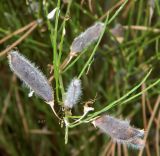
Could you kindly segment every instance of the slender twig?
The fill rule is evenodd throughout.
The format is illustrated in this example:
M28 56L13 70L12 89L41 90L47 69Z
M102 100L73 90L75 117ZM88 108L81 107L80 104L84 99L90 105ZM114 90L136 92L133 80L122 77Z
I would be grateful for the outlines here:
M144 127L146 130L147 124L146 111L146 107L145 104L146 106L145 101L146 97L145 99L146 94L144 91L142 94L142 111L143 117ZM146 88L145 85L145 83L143 83L141 89L142 87L142 91Z
M7 95L4 101L4 105L2 109L2 112L0 118L0 126L3 124L4 118L9 106L9 104L12 92L12 86L11 86Z
M9 34L0 40L0 44L4 43L6 41L12 37L21 33L28 29L36 23L38 21L32 21L32 22L21 28L17 30L12 33Z
M93 0L88 0L88 3L90 11L93 12L92 1Z
M128 30L129 29L136 30L147 31L151 31L155 33L156 33L160 32L160 29L148 27L144 26L136 25L132 25L130 26L123 26L123 28Z
M146 93L144 92L142 95L142 113L143 117L144 129L148 128L147 127L147 123L146 110L146 105L145 101L146 97ZM147 156L150 156L151 155L150 152L148 143L146 141L146 150ZM145 83L143 83L142 86L142 91L146 88Z
M20 37L22 38L20 38L8 47L0 53L0 57L7 54L10 50L16 46L24 40L33 30L37 27L38 23L36 23L22 36Z
M108 14L109 13L110 13L117 8L124 2L125 2L125 0L121 0L117 3L103 14L99 19L100 20L102 20L106 18Z
M150 114L154 113L153 112L153 110L150 103L149 99L147 99L147 103L146 101L147 107L148 109ZM156 118L155 116L154 121L157 126L159 124L157 119Z
M126 6L126 7L123 12L122 15L122 16L125 20L126 16L128 16L129 12L130 11L133 4L136 3L135 0L130 0Z
M122 148L121 144L117 144L117 152L118 156L121 156L121 146Z
M126 145L123 145L123 150L124 156L128 156L128 150Z
M112 141L112 145L109 152L108 153L109 155L114 156L115 156L115 151L116 143Z
M104 144L105 148L106 149L104 149L102 154L99 155L102 156L106 156L108 152L112 145L112 140L110 140L105 146Z
M33 129L29 130L30 135L31 134L42 135L54 135L54 132L50 131L46 129Z
M147 132L145 135L144 140L146 143L148 136L149 132L152 125L153 120L155 116L156 112L158 109L160 102L160 95L159 95L156 102L154 107L153 112L148 123L147 130L146 128ZM140 150L142 151L140 151L138 156L142 156L144 149L144 148Z
M156 150L157 156L160 156L160 148L159 144L160 140L160 133L159 135L160 131L160 125L158 124L156 126L156 133L155 137L156 143ZM159 124L160 122L160 111L159 109L158 118L158 122Z
M24 111L20 97L17 87L15 87L15 93L16 101L18 109L22 122L25 134L26 134L27 137L28 135L28 128L29 130L28 125L27 120L26 120Z
M70 52L66 58L60 66L60 70L63 70L75 56L76 56L78 55L72 52Z

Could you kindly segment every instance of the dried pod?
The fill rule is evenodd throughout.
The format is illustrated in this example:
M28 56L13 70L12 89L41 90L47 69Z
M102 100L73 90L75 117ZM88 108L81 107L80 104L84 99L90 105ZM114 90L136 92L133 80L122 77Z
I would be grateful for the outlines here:
M71 52L74 53L80 52L82 51L91 44L99 38L101 33L104 28L104 23L98 22L96 23L92 26L87 29L87 30L82 33L77 37L76 37L72 43L71 47L70 48Z
M42 73L42 72L35 67L30 61L16 51L12 50L8 55L9 63L9 65L11 69L26 85L39 96L47 102L47 103L52 101L54 100L53 93L52 89L48 82L46 78Z
M73 106L77 104L78 100L79 100L82 93L81 88L81 80L76 78L74 78L69 85L65 96L64 99L64 107L68 108L72 108Z
M116 24L114 28L111 29L111 32L115 37L119 43L122 43L124 39L124 29L121 24Z
M104 132L108 134L110 136L115 140L118 142L124 143L128 144L127 143L133 144L133 143L130 142L139 137L145 136L144 135L144 131L131 127L128 121L124 121L119 119L117 119L108 115L105 115L99 118L94 121L93 122L94 125L98 127ZM133 142L135 143L137 141ZM137 146L138 148L138 145Z

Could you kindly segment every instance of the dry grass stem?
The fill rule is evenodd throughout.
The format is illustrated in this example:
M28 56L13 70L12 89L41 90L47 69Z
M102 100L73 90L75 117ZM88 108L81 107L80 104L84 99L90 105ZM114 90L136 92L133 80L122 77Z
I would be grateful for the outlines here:
M128 156L128 150L126 145L123 145L123 150L124 156Z
M30 33L36 28L38 24L36 22L29 30L16 41L4 50L1 52L0 53L0 57L1 57L5 55L11 50L19 44L26 38L27 38Z
M46 129L30 129L29 132L30 134L41 135L54 135L54 132L50 131Z
M4 106L3 106L0 118L0 126L3 124L4 118L10 103L11 95L13 90L12 86L11 86L7 95L4 101ZM13 80L13 78L11 79ZM13 82L14 81L12 81L12 82Z
M101 21L107 17L108 15L108 13L110 13L120 6L121 4L125 2L125 0L121 0L118 2L112 7L103 14L99 19Z
M157 156L160 156L160 124L157 124L156 127L156 133L155 137L156 143L156 152ZM158 123L160 123L160 111L159 109L158 116Z
M34 21L21 28L17 30L12 33L11 33L0 40L0 44L4 43L6 41L12 37L21 33L33 26L33 25L37 23L37 21Z
M146 110L146 101L145 103L146 99L146 94L145 91L142 95L142 113L143 117L144 129L148 128L147 127L147 123ZM146 141L146 148L147 156L150 156L150 151L148 143ZM146 87L146 85L144 84L142 84L142 89L143 91Z
M155 33L159 33L160 31L160 29L154 28L143 26L136 25L132 25L130 26L123 26L123 28L129 30L127 29L137 30L146 31L150 31Z
M112 140L111 140L104 145L105 147L101 154L99 155L102 156L106 156L112 145Z
M15 95L18 109L22 122L25 134L26 134L27 137L28 135L28 130L29 130L27 121L25 115L22 103L20 97L17 87L15 89Z
M149 120L146 131L147 131L147 132L144 137L144 141L146 142L148 137L149 132L154 118L158 109L160 102L160 95L159 95L156 102L155 103L154 107L153 112ZM142 156L144 149L145 148L141 149L141 150L138 155L138 156Z

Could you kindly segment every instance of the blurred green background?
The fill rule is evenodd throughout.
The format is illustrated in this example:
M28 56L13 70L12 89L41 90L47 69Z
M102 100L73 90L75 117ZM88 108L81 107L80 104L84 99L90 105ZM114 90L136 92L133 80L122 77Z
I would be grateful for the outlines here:
M160 37L160 4L159 0L129 0L121 11L107 27L101 42L97 49L92 63L87 72L82 75L83 96L79 105L73 111L73 115L82 115L84 102L92 100L96 97L94 104L95 111L102 109L111 102L117 100L140 82L151 68L153 69L151 75L133 95L139 92L160 78L160 47L159 43ZM54 156L68 155L79 156L111 156L132 156L139 155L139 150L134 150L123 145L119 145L112 141L107 135L103 134L91 124L82 124L72 129L69 129L69 140L67 145L64 144L64 127L61 126L48 105L42 100L35 96L28 98L29 91L20 80L16 78L10 70L8 63L7 56L4 55L0 57L0 155L3 156ZM104 22L107 17L107 12L110 11L109 18L112 18L118 9L124 2L124 0L71 0L50 0L46 1L26 0L0 0L0 40L6 36L37 19L43 19L44 22L36 27L31 34L16 46L20 52L37 65L49 79L53 74L50 73L50 65L53 64L53 50L55 45L58 52L61 46L63 27L65 21L65 32L62 48L62 62L67 56L70 50L70 46L74 38L95 22L100 21ZM160 85L156 85L147 92L123 105L118 104L117 106L110 109L106 113L123 119L127 119L131 121L131 125L145 130L149 132L146 145L142 155L153 156L160 156L160 142L159 135L160 129L159 125L160 121L160 106L155 111L155 115L153 112L157 101L159 104ZM95 44L88 47L75 64L61 74L65 90L70 81L81 72L84 65L90 56ZM55 19L47 22L46 16L46 10L51 11L60 3L60 12L58 22L58 30L52 32L49 30L55 30ZM0 44L0 51L2 52L20 38L24 33L13 35L10 39ZM56 111L61 114L60 104L56 98ZM57 33L56 46L53 42L52 38ZM53 88L57 91L55 81L52 81ZM116 27L118 23L120 26Z

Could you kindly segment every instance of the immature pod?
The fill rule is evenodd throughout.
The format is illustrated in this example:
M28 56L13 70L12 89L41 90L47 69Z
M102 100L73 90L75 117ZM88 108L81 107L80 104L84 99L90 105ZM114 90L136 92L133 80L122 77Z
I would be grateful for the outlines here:
M65 96L64 99L64 107L72 109L71 108L75 105L76 105L78 101L80 98L82 92L81 89L81 80L76 78L74 78L69 85Z
M73 53L77 53L82 51L87 47L94 42L99 38L101 33L104 28L104 23L98 22L97 22L82 33L77 37L74 40L71 45L70 50Z
M32 91L43 99L48 103L52 102L54 101L52 88L51 87L48 82L46 78L38 68L34 66L31 62L19 53L17 51L13 50L8 54L9 64L9 65L12 71L29 87Z
M106 133L112 138L116 141L122 143L124 143L130 145L134 144L136 147L136 141L137 143L137 148L139 147L137 139L139 139L139 137L143 137L144 135L144 131L136 128L131 127L128 121L124 121L119 119L117 119L108 115L104 115L94 121L93 120L93 124L99 128L104 132Z

